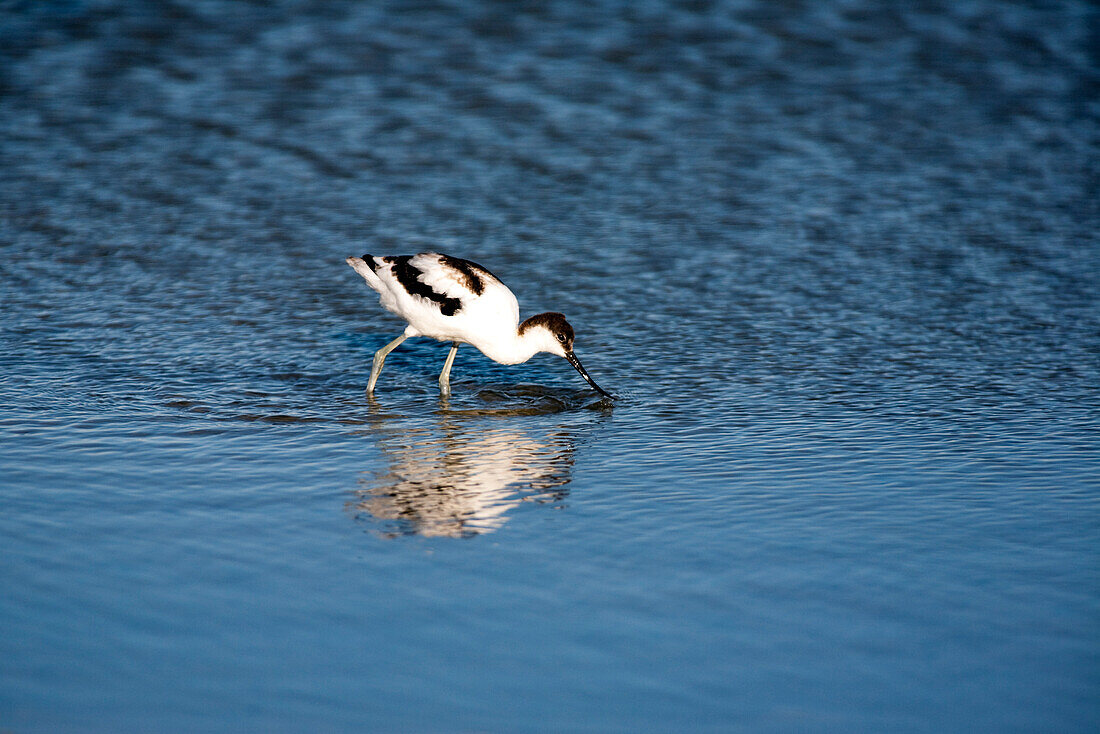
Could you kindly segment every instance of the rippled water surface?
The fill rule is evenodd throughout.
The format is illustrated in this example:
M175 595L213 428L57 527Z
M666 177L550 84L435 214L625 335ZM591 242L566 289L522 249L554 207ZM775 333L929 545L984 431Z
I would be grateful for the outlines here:
M71 2L0 3L0 729L13 732L116 731L1096 731L1100 726L1100 106L1096 8L1087 2L713 2ZM495 365L468 346L459 351L446 402L435 385L447 345L411 339L390 355L373 401L364 395L372 354L403 328L344 262L345 255L438 249L485 264L516 290L524 314L553 309L569 315L588 372L622 399L602 402L563 361L544 354L521 366Z

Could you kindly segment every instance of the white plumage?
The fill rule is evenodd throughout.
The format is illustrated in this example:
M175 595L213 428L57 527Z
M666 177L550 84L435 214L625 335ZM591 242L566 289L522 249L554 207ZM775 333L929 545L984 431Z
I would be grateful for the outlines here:
M511 290L484 267L460 258L430 252L407 256L375 256L349 257L345 260L380 296L381 306L409 322L403 334L376 353L368 388L372 393L387 354L409 337L424 336L453 343L438 382L444 395L449 393L449 374L459 343L471 344L492 360L505 364L519 364L544 351L566 358L589 384L604 396L612 397L592 380L573 353L574 331L562 314L554 312L538 314L520 323L518 302Z

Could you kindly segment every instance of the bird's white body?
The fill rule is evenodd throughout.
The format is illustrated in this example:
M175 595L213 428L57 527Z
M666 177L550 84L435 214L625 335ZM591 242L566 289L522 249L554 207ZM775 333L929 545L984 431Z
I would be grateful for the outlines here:
M375 356L368 392L372 392L386 355L408 337L423 336L453 343L439 381L442 392L449 393L449 373L459 344L470 344L494 361L504 364L518 364L526 361L539 352L545 351L567 359L591 385L604 395L611 396L593 382L572 352L573 329L559 313L538 314L520 324L518 302L512 291L486 269L474 263L447 255L429 252L408 256L377 256L349 257L345 260L379 294L381 306L408 322L403 335L381 349Z
M466 275L447 264L447 258L436 253L422 253L410 257L408 265L419 271L419 281L444 297L458 300L462 307L453 315L447 316L441 311L439 302L413 294L398 280L394 265L381 257L375 257L375 268L371 268L363 258L348 258L348 262L380 296L381 306L409 322L404 333L406 337L424 336L447 342L470 344L494 361L504 364L518 364L526 361L539 351L550 351L564 357L564 352L555 339L545 340L540 338L542 330L533 330L519 336L519 304L512 291L488 271L480 268L475 273L481 282L480 295L468 286Z

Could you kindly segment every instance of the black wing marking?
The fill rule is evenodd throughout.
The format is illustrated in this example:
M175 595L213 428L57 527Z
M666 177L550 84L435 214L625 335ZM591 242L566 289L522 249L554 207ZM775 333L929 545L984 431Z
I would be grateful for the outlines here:
M447 255L439 255L440 263L450 268L459 275L458 281L476 296L480 296L484 291L484 275L496 279L494 275L484 267L467 260Z
M410 263L412 256L387 256L382 259L392 265L394 274L398 282L409 294L427 299L439 304L440 312L445 316L452 316L462 309L462 302L457 298L453 298L437 292L429 285L420 280L421 271Z

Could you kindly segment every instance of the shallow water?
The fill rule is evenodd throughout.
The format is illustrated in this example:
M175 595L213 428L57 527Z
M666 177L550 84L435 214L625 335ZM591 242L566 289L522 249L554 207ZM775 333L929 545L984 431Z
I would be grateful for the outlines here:
M0 670L0 730L35 731L1095 731L1100 723L1100 277L1096 12L1088 3L913 2L552 3L157 3L71 1L0 7ZM432 247L483 263L516 290L524 314L559 309L577 329L577 352L596 381L622 397L610 406L555 357L507 368L460 348L446 402L435 385L447 345L412 339L389 356L374 401L363 395L372 353L402 330L342 259L351 253L409 253Z

